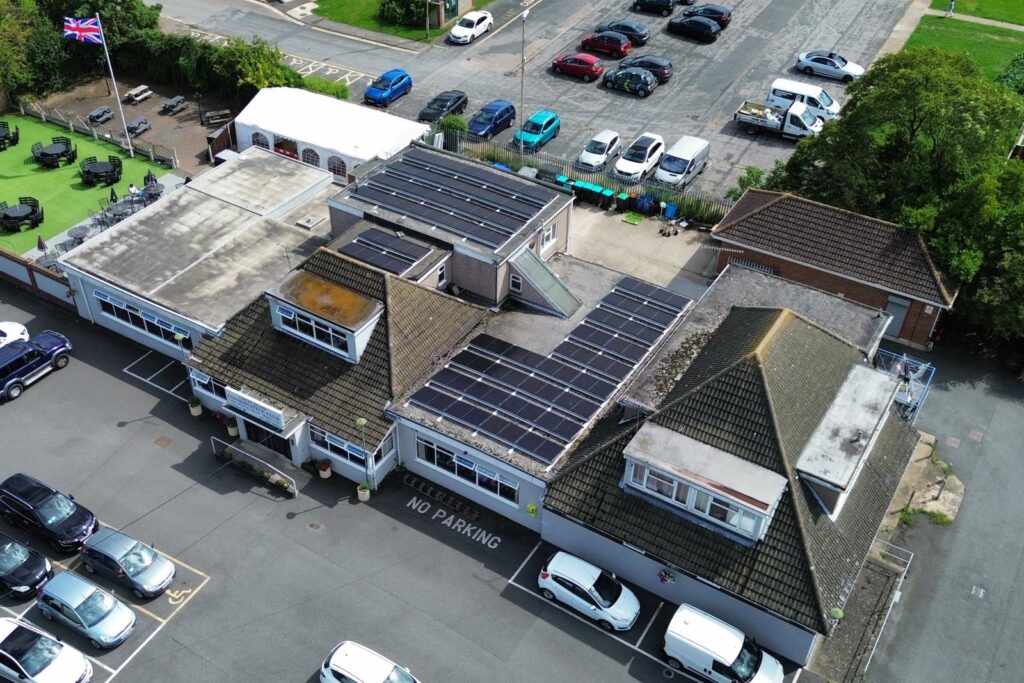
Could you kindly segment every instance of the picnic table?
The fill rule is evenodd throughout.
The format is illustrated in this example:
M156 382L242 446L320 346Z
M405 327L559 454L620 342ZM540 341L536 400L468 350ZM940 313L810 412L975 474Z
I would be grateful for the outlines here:
M178 113L188 106L184 96L178 95L174 97L163 101L161 108L162 112L168 115L173 115Z
M3 218L15 220L23 220L29 217L33 212L33 207L23 204L18 204L9 207L3 211Z
M102 106L95 109L88 114L87 117L90 122L96 124L101 124L111 119L115 116L109 106Z

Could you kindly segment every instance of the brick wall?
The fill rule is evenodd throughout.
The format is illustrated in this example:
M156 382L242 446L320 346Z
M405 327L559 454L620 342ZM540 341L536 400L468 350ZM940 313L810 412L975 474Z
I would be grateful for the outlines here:
M842 295L854 301L884 310L888 303L889 291L877 288L758 252L746 250L736 245L725 244L719 253L716 272L720 273L731 259L757 263L771 268L778 276L823 290ZM930 306L912 299L901 330L888 329L886 334L923 348L927 346L934 321L942 310L935 305ZM925 312L930 307L931 313Z

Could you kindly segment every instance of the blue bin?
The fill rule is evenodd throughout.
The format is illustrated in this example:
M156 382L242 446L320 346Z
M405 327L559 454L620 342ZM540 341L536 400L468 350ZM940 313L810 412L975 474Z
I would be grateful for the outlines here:
M500 170L505 171L511 172L512 168L507 165L500 162L494 162L493 167Z
M665 218L670 220L675 218L678 206L674 203L668 203L665 208L664 215Z

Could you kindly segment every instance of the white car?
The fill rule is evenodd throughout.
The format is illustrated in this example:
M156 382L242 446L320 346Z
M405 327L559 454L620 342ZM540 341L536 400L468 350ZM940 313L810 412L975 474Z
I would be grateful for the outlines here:
M620 151L621 142L618 132L606 129L598 133L587 143L577 159L577 166L583 170L596 171L603 170L609 161L615 157Z
M471 11L461 18L451 30L448 36L449 41L456 44L467 44L472 42L480 36L490 31L493 27L493 17L488 11Z
M865 72L865 68L846 59L838 54L822 50L799 53L796 62L796 69L808 75L818 75L828 77L848 83L862 76Z
M29 623L17 619L0 617L0 678L11 681L33 681L39 683L89 683L93 674L92 666L82 653Z
M0 322L0 348L14 341L29 341L29 334L27 328L19 323L11 322Z
M538 579L538 585L543 596L549 600L557 600L573 608L594 620L605 630L630 630L639 617L640 605L634 593L620 583L615 576L575 556L559 551L550 558L541 569Z
M664 152L664 141L662 137L653 133L645 132L632 142L616 163L614 169L614 174L619 177L630 181L639 182L656 168Z
M420 683L406 668L397 665L381 655L353 641L344 641L334 648L323 663L320 675L320 683Z

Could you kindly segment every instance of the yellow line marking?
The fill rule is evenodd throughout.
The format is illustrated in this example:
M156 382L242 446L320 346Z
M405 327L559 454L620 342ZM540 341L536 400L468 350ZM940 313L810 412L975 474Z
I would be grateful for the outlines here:
M206 579L209 580L210 576L207 574L172 556L163 552L162 554L173 562Z
M211 577L207 576L202 583L193 591L189 593L181 603L167 619L168 621L179 613L195 595L199 593L202 589L209 581Z
M162 624L166 623L166 619L161 617L146 609L138 605L133 604L129 605L129 606L150 617Z

